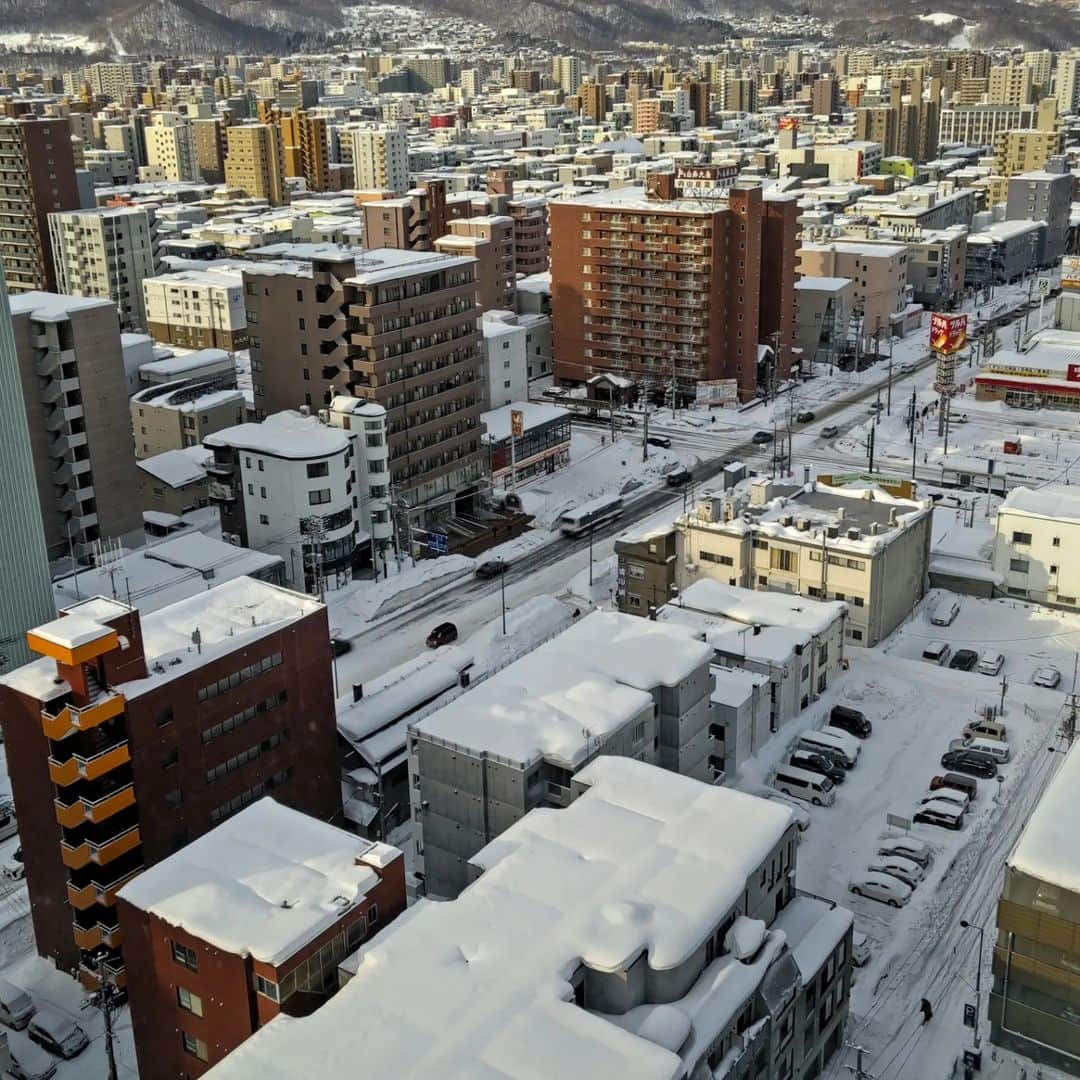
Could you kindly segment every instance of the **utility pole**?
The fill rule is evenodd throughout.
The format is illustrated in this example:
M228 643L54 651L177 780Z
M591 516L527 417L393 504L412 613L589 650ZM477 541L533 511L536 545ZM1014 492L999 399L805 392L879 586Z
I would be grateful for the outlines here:
M849 1042L845 1044L849 1049L855 1050L856 1054L856 1064L853 1066L849 1064L844 1067L852 1073L857 1080L876 1080L876 1077L864 1068L864 1057L865 1051L863 1047Z
M107 1080L118 1080L114 1041L115 1037L113 1026L114 1013L119 1006L117 999L119 992L114 983L108 980L106 968L106 954L103 950L95 959L98 988L90 994L86 1004L100 1009L104 1020L104 1033L107 1064Z
M914 482L916 478L916 466L917 444L917 440L913 433L912 442L912 457L911 478Z
M890 337L890 353L888 365L887 390L887 395L886 414L891 416L892 381L893 377L893 361L891 343Z
M643 410L643 431L642 454L642 461L647 463L648 457L648 429L651 383L646 377L645 384Z
M505 582L507 571L505 564L500 575L500 587L502 615L502 634L505 639L507 634L506 613L506 601Z
M1074 671L1071 691L1067 697L1066 711L1062 729L1062 735L1070 747L1075 739L1078 708L1077 683L1078 663L1080 663L1080 653L1074 659Z
M868 443L868 455L869 461L868 466L868 470L872 475L874 468L875 438L876 428L876 424L871 424L870 429Z
M591 591L593 584L593 548L594 526L590 524L589 533L589 585Z

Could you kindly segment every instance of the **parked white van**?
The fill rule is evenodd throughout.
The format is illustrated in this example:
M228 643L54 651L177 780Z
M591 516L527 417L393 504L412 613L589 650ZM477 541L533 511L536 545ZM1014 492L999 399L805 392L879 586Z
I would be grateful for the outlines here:
M968 737L957 741L961 744L955 747L950 742L950 749L963 749L980 753L992 759L999 764L1007 763L1011 757L1011 749L1009 743L1003 740L974 737Z
M959 599L953 596L948 596L938 601L931 614L930 620L933 625L942 626L950 625L958 615L961 607Z
M835 787L828 777L789 765L781 764L776 771L774 786L783 794L809 802L815 805L832 805L835 800Z
M827 725L820 730L807 731L800 736L800 743L803 748L809 747L813 749L822 748L839 753L847 768L853 768L857 763L861 749L861 741L843 730Z
M0 1022L16 1030L21 1030L28 1025L36 1010L35 1005L30 995L23 989L5 979L0 979Z
M930 642L923 651L922 658L939 665L944 665L948 660L951 654L951 649L948 643L938 640Z

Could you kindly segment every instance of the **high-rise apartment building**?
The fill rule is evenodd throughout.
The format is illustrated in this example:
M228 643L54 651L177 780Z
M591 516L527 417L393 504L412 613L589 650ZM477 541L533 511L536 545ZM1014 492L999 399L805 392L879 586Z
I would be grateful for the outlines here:
M815 116L826 116L839 111L841 98L839 81L834 76L828 75L816 80L811 87L811 114Z
M1064 145L1064 132L1055 130L1020 129L998 132L993 139L994 163L994 175L1007 177L1022 172L1042 169L1050 157L1062 152Z
M1038 97L1046 95L1050 89L1054 53L1050 50L1042 50L1023 53L1023 62L1030 67L1034 89Z
M485 270L477 269L477 302L481 311L500 309L513 310L515 301L516 269L513 219L505 215L486 215L472 218L458 219L449 223L450 233L434 243L438 250L451 250L438 247L442 241L452 242L455 238L473 238L484 242L486 248L484 258L488 265Z
M1056 98L1059 112L1063 114L1075 114L1080 106L1080 51L1073 50L1068 53L1059 55L1057 65Z
M162 179L173 181L187 181L198 182L201 178L191 120L177 112L159 112L154 114L153 122L144 129L147 148L147 166L159 173Z
M227 132L227 150L225 162L225 179L229 186L239 188L252 198L267 200L271 206L279 206L287 201L281 131L276 124L246 124L228 127Z
M425 251L431 250L435 241L447 233L448 215L445 180L424 180L404 196L362 203L364 246L369 249L388 248Z
M149 211L137 205L50 214L49 225L58 288L61 293L82 297L99 297L112 299L116 305L121 325L126 330L146 328L143 282L157 274L161 267L155 223Z
M246 348L247 334L242 275L237 269L209 267L205 270L184 270L147 279L143 283L147 331L156 341L194 349L219 348L230 352Z
M308 191L326 191L331 189L329 150L326 118L312 116L302 109L282 114L280 121L284 159L285 175L291 177L303 177Z
M354 260L313 260L308 270L251 267L244 275L256 410L260 416L306 404L316 409L330 406L337 395L350 394L385 406L393 497L417 508L429 503L442 514L453 512L455 500L471 496L485 472L485 453L480 443L480 414L484 409L474 262L471 258L426 252L386 249L366 252L359 264Z
M987 99L989 103L1015 105L1032 103L1033 89L1032 69L1024 62L1010 62L1006 64L992 66L989 75Z
M66 971L77 967L86 986L102 976L122 987L126 980L115 902L123 884L270 791L283 804L325 820L342 811L327 611L317 600L242 576L141 617L138 609L99 595L63 609L60 617L28 631L28 643L41 658L0 677L0 719L22 833L22 853L38 951Z
M581 102L581 113L596 123L601 123L605 118L607 110L607 100L604 86L594 82L590 82L581 85L578 92Z
M53 212L77 209L80 205L69 126L65 120L18 119L0 121L0 249L9 291L13 294L42 289L55 291L56 281L47 216Z
M552 59L552 77L557 86L567 94L576 93L581 82L581 63L579 58L575 56L557 56Z
M954 142L969 145L992 144L996 133L1017 129L1056 130L1058 118L1058 101L1052 98L1042 100L1038 105L1024 105L1016 106L981 104L943 109L941 113L940 138L942 142Z
M217 117L191 119L191 123L197 166L205 183L218 184L225 182L225 159L226 129L221 119Z
M354 175L354 184L357 189L391 190L398 195L404 194L409 186L408 151L406 135L400 127L383 126L374 128L356 127L350 129Z
M16 351L49 559L91 556L95 540L141 531L142 519L138 496L139 485L131 437L127 387L116 307L111 300L75 298L46 293L25 293L10 299Z
M51 586L38 490L7 291L3 279L3 268L0 264L0 417L6 437L0 443L0 475L4 476L5 508L0 517L0 571L5 586L0 591L0 675L27 662L31 658L25 635L29 628L51 619L55 610Z
M147 83L145 65L120 62L99 62L88 66L86 70L86 77L93 93L97 96L116 102L122 101L127 94L133 94L137 86Z
M765 211L760 184L734 183L723 197L676 198L677 173L653 176L649 193L635 186L553 202L550 207L552 243L551 258L555 371L560 381L579 382L606 371L668 387L674 375L681 399L693 398L697 380L734 379L743 398L757 394L762 282L782 293L794 293L794 261L776 266L772 255L793 245L785 241L763 245ZM778 311L793 310L794 296L778 301ZM781 343L781 357L790 356L790 342Z
M546 198L539 196L520 196L508 200L507 210L513 221L515 252L515 268L517 274L528 275L547 272L548 266L548 211Z

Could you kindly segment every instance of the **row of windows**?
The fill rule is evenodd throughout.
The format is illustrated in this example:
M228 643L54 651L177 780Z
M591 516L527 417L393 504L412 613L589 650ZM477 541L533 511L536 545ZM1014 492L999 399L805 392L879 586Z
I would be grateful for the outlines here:
M734 566L733 557L718 554L702 550L699 557L702 562L715 563L727 566Z
M230 816L262 796L267 790L280 785L288 780L292 773L292 767L290 766L272 775L263 782L259 782L222 805L211 810L209 817L211 822L216 823Z
M198 690L197 698L199 702L204 702L237 687L242 683L256 677L266 671L281 665L283 661L282 653L276 652L240 669L221 679Z
M267 698L203 730L201 734L202 742L206 744L226 733L247 723L257 715L277 709L287 701L287 691L283 690L276 695Z
M277 733L218 764L206 772L207 783L211 783L241 768L261 755L278 747L288 736L288 729L284 729L281 733Z
M828 557L828 564L833 566L850 568L862 572L865 568L865 561L830 554ZM821 562L822 558L822 552L815 550L811 550L809 554L811 561Z

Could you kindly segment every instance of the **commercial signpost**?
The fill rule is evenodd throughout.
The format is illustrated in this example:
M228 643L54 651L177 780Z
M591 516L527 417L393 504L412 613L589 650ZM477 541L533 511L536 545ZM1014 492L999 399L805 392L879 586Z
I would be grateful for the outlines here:
M939 395L938 435L945 438L944 452L947 452L948 420L952 397L957 393L956 377L956 356L967 346L967 314L957 314L932 313L930 327L930 347L936 359L936 367L934 387Z
M518 439L522 437L524 425L523 420L523 411L518 409L511 409L511 437L510 441L511 457L511 489L516 488L516 444Z

